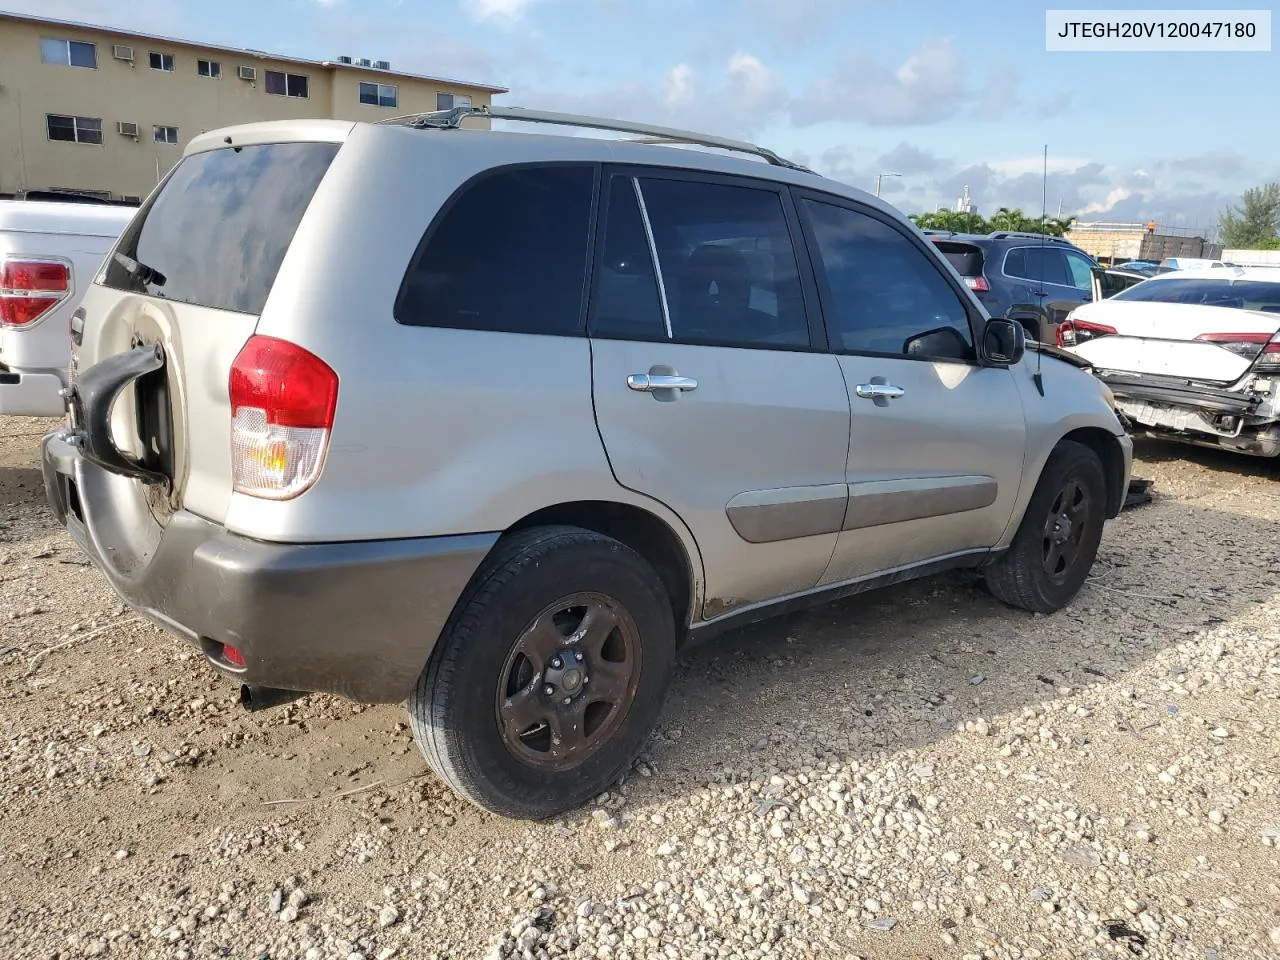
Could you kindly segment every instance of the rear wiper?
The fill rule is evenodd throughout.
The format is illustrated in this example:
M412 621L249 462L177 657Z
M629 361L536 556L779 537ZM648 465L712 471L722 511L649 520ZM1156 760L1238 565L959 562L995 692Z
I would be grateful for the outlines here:
M119 252L115 252L112 258L132 276L145 286L163 287L168 279L163 274L153 268Z

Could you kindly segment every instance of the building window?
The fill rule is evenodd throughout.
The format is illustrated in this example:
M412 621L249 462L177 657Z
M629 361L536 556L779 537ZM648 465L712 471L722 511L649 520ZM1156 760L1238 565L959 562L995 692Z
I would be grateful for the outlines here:
M149 64L151 69L169 72L173 72L175 68L173 55L169 54L154 52L150 52L149 57Z
M42 62L50 64L97 69L96 44L62 39L42 38Z
M301 75L296 75L273 71L266 71L266 92L271 95L304 98L308 98L308 77Z
M102 145L102 122L100 118L91 118L49 114L47 118L47 131L49 140Z
M165 144L178 144L178 128L174 126L154 125L154 142Z
M219 79L222 75L220 62L201 59L197 61L197 71L199 76L210 78Z
M437 93L436 100L436 110L448 110L456 108L471 108L471 98L467 96L444 93Z
M398 106L398 88L394 85L382 84L370 82L360 82L359 87L359 100L361 104L394 108Z

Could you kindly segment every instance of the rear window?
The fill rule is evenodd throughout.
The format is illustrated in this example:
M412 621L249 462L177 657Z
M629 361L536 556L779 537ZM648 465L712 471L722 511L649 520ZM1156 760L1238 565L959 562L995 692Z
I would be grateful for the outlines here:
M933 241L934 244L962 277L977 277L982 275L984 263L983 255L981 249L971 244L961 243L950 241Z
M1280 281L1234 280L1223 278L1173 278L1144 281L1116 294L1112 300L1179 303L1244 309L1280 314Z
M184 303L256 315L260 314L302 217L341 144L308 142L267 144L222 149L191 155L180 162L160 191L127 228L114 256L108 261L104 281L107 286Z

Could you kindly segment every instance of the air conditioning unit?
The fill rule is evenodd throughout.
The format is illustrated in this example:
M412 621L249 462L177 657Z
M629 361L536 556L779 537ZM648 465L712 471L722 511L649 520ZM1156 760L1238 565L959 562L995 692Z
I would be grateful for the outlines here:
M113 56L115 59L127 62L131 64L134 62L134 47L126 45L113 45Z
M239 65L237 72L239 79L251 82L255 82L257 78L257 71L256 67L251 66Z
M353 64L353 57L343 55L345 56L338 56L336 59L337 62L342 64L349 65Z
M374 68L380 70L388 71L391 67L390 61L384 60L376 60L372 63Z
M139 125L135 122L117 121L117 128L118 134L136 139L139 138Z
M372 61L368 58L360 58L358 61L358 65L367 68L372 66Z

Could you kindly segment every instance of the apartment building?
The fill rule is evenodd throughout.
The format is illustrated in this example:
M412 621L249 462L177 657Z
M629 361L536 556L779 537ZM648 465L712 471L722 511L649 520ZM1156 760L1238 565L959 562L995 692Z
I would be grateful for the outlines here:
M389 62L343 57L327 60L309 60L146 35L109 28L0 12L0 198L26 190L75 190L121 201L143 198L180 157L186 143L201 132L233 124L273 119L322 118L375 121L398 115L469 105L488 105L505 87L394 71Z

